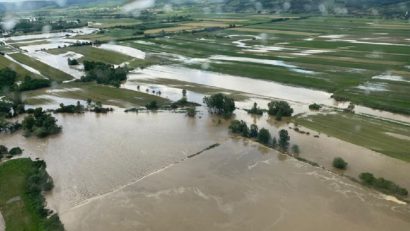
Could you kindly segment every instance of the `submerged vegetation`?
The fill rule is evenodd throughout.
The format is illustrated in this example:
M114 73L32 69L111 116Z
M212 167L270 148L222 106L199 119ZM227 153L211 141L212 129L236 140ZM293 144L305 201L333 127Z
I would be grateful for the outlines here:
M260 143L264 145L278 150L284 153L288 153L290 137L287 130L283 129L279 131L278 136L279 134L279 140L275 137L273 137L268 129L264 128L259 129L257 125L252 123L249 128L245 121L233 120L230 125L229 129L233 134L237 134L243 137L248 138L254 139ZM298 155L300 152L299 148L296 144L293 149L294 154Z
M290 106L286 101L273 101L268 104L268 114L275 117L277 120L281 120L283 116L284 117L289 117L293 114L293 110Z
M213 113L227 117L230 117L235 110L236 109L235 105L235 101L231 98L221 93L217 93L219 94L215 94L208 97L204 97L204 102L209 109L211 113Z
M22 127L25 136L29 136L34 135L40 138L42 138L59 133L60 132L62 128L56 124L57 120L50 114L46 112L41 108L38 108L33 110L31 114L27 115L22 122Z
M404 188L401 187L395 183L391 181L385 179L381 177L380 178L376 178L372 173L364 172L359 175L359 177L362 183L367 186L371 187L384 193L404 197L408 196L408 190Z
M250 109L245 110L250 114L257 115L263 115L263 110L259 108L256 102L255 102L252 108Z

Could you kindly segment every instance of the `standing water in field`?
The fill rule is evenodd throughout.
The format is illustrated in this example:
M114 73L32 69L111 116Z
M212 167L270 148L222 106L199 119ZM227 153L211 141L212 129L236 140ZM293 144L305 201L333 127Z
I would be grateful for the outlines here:
M273 82L235 76L200 70L193 69L177 66L160 66L156 65L142 70L135 71L130 74L133 78L150 79L162 78L167 79L172 79L215 87L243 92L258 95L305 103L312 103L314 102L329 105L331 105L335 102L330 98L331 94L321 91L289 86Z

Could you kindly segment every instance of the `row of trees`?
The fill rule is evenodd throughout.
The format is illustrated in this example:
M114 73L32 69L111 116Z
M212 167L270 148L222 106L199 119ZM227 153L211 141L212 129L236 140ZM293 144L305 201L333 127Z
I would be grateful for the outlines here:
M256 124L252 124L248 127L245 121L233 120L230 125L229 128L232 133L241 135L243 137L255 139L260 143L271 147L276 148L283 152L288 152L290 144L290 137L287 130L283 129L278 132L278 139L275 137L272 138L272 136L269 130L264 128L259 129ZM298 146L294 145L292 148L292 152L295 154L299 154L300 151Z
M210 112L215 114L222 115L226 117L230 117L236 109L234 99L228 96L221 93L217 93L208 97L204 97L204 102L208 107ZM294 111L289 104L285 101L271 101L268 105L268 114L275 117L277 120L281 120L283 116L284 117L288 117L292 115ZM251 114L262 115L264 111L258 107L257 103L254 103L253 107L245 111Z

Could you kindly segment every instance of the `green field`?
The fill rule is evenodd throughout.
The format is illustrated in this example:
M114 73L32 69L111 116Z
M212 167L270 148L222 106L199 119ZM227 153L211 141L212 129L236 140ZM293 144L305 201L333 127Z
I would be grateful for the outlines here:
M150 102L154 100L161 104L166 104L170 102L163 98L154 95L141 92L124 89L116 88L108 86L95 84L96 83L85 83L73 82L71 83L62 84L53 89L77 88L81 90L77 91L60 91L51 93L44 89L40 90L33 91L25 93L26 101L29 104L40 104L48 101L40 100L42 95L50 95L59 97L75 99L80 100L84 100L91 99L94 101L99 101L104 104L112 105L125 108L127 107L144 106Z
M15 53L9 55L17 61L33 68L37 70L45 76L54 81L60 82L73 79L73 77L66 73L61 71L41 62L26 55L21 53Z
M382 153L395 158L410 162L410 125L404 125L363 116L347 113L340 113L338 114L329 114L325 115L321 114L305 117L300 117L295 119L295 122L306 127L354 144L368 148L377 152Z
M7 68L9 68L17 72L18 78L20 80L21 80L26 76L33 76L34 74L25 69L19 65L11 61L3 56L0 56L0 69Z

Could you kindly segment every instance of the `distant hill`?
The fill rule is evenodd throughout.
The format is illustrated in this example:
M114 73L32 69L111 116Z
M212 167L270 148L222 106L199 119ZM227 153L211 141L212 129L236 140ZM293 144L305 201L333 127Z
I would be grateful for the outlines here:
M56 3L59 1L41 0L26 0L28 1L17 2L19 1L13 2L0 2L0 12L11 11L21 11L34 10L48 8L58 8L75 5L83 5L98 4L110 2L116 2L114 3L122 2L122 0L72 0L60 1L65 3L63 5Z
M157 4L189 5L196 4L200 5L202 7L211 8L225 12L277 12L281 13L286 12L292 13L315 14L352 14L367 15L378 14L382 16L399 16L404 17L409 10L410 12L410 0L157 0Z
M332 14L341 15L345 14L364 15L379 15L389 17L409 17L410 5L410 0L156 0L156 5L160 7L166 4L170 4L174 6L197 6L202 8L206 8L211 10L227 12L264 12L281 13L286 12L291 13L314 14ZM0 11L29 10L46 8L65 7L58 5L55 1L37 0L27 0L23 4L10 2L4 3L0 3ZM65 6L70 6L78 4L85 5L91 5L112 3L117 4L135 1L133 0L66 0Z

